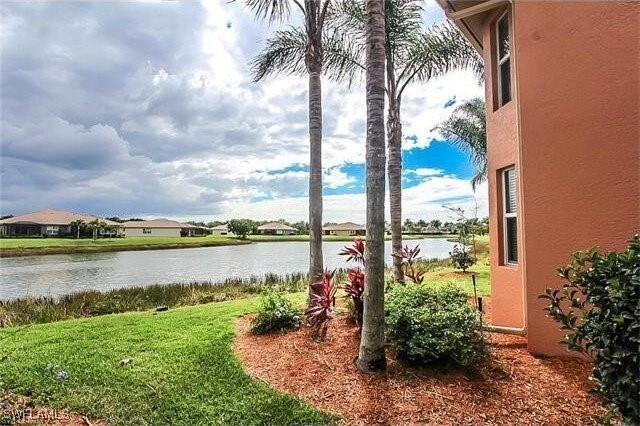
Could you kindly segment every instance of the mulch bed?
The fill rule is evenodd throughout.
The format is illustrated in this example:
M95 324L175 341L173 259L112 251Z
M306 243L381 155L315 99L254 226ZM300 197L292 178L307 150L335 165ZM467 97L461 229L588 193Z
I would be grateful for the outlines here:
M34 404L29 398L9 393L0 394L0 425L45 425L68 426L103 426L107 424L106 422L97 420L92 420L81 414L72 412L65 410L59 410Z
M597 424L593 417L606 413L598 399L589 393L592 385L588 378L591 366L589 361L577 358L537 358L528 353L525 338L494 333L486 334L491 357L471 371L444 371L409 368L394 358L392 351L388 351L388 369L387 373L367 374L359 372L355 365L359 343L359 330L345 313L333 319L329 327L328 343L317 343L309 340L307 328L282 334L255 336L248 331L249 317L241 318L238 323L239 333L235 345L235 350L249 374L268 383L273 389L296 395L319 409L340 414L345 424L354 425L374 424L491 425L579 425Z

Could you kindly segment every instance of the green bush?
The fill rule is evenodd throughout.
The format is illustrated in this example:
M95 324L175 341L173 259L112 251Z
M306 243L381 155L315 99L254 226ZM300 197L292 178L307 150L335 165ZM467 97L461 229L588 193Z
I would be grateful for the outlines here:
M270 290L260 300L258 310L256 315L251 322L251 329L253 333L260 334L282 331L299 327L301 322L301 315L300 310L296 308L292 302L286 298L284 292L277 290Z
M463 289L453 284L440 285L442 286L418 285L395 285L388 293L386 305L386 322L389 342L397 351L399 357L417 364L457 364L466 367L481 355L481 337L477 327L477 313L467 301L467 294Z
M451 261L454 268L461 269L464 273L470 267L474 265L477 262L468 250L465 245L460 245L456 244L453 248L452 252L448 253L450 254Z
M612 405L612 412L619 412L627 424L640 424L640 354L640 236L636 234L630 242L628 249L622 252L610 252L602 253L594 249L587 252L573 253L573 260L567 266L558 269L559 275L564 281L560 289L547 288L546 293L540 297L549 300L546 310L550 316L561 324L561 330L567 331L564 342L568 348L588 355L594 359L593 377L597 384L596 391Z

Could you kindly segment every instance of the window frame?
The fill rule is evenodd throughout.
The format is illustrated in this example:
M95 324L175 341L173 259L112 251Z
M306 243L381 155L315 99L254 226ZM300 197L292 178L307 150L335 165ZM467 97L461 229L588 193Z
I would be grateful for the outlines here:
M144 235L148 235L152 234L152 228L142 228L142 234Z
M507 104L513 99L513 88L511 82L512 78L510 57L511 51L511 26L509 10L507 10L500 15L494 24L494 38L496 61L496 71L495 69L497 94L496 101L498 109ZM500 24L504 19L506 19L507 25L507 35L509 42L509 48L504 57L500 58ZM502 68L505 62L509 61L509 100L505 102L503 100L503 95L502 91L503 87Z
M519 208L518 197L518 189L517 172L515 166L505 168L501 171L502 191L502 220L503 234L502 238L503 246L503 264L507 266L518 266L518 256L520 236L518 230L518 212ZM516 196L515 212L508 212L508 206L507 193L508 181L507 174L512 171L515 180ZM514 218L516 223L516 260L514 261L509 258L510 251L508 233L508 219Z

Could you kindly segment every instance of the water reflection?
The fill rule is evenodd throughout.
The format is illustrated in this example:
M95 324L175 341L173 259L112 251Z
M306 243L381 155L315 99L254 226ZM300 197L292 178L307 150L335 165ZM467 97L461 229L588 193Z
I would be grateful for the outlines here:
M0 258L0 300L28 296L58 296L78 291L92 289L101 291L128 286L197 281L222 281L231 277L245 278L271 273L282 274L306 271L308 261L308 242L265 242L247 245L166 250L94 253ZM411 245L420 244L423 257L446 257L453 244L443 239L432 238L412 241ZM345 267L344 257L337 254L346 242L324 242L325 267L330 268ZM391 262L390 241L386 241L387 263Z

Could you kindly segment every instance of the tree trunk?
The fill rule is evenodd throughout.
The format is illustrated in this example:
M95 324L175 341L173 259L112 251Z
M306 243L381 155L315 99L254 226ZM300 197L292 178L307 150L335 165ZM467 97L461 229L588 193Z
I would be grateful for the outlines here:
M309 189L309 219L310 253L309 278L311 284L321 279L323 270L322 235L322 216L323 210L322 177L322 117L321 94L321 63L319 57L312 57L307 60L309 72L309 120L310 154ZM310 285L310 295L314 292Z
M385 21L383 0L366 0L367 19L366 45L367 53L366 79L367 115L366 165L367 210L366 227L367 236L365 273L364 308L361 338L357 367L362 371L386 370L384 330L384 259L385 179L385 143L384 120L385 90Z
M400 116L400 100L395 95L395 90L392 90L395 84L390 88L388 83L389 97L389 103L387 119L388 167L389 196L390 202L390 213L392 244L392 253L399 253L402 249L402 155L401 151L402 139L402 132ZM402 259L398 257L393 257L393 261L394 279L399 282L404 281L404 275L402 269Z

